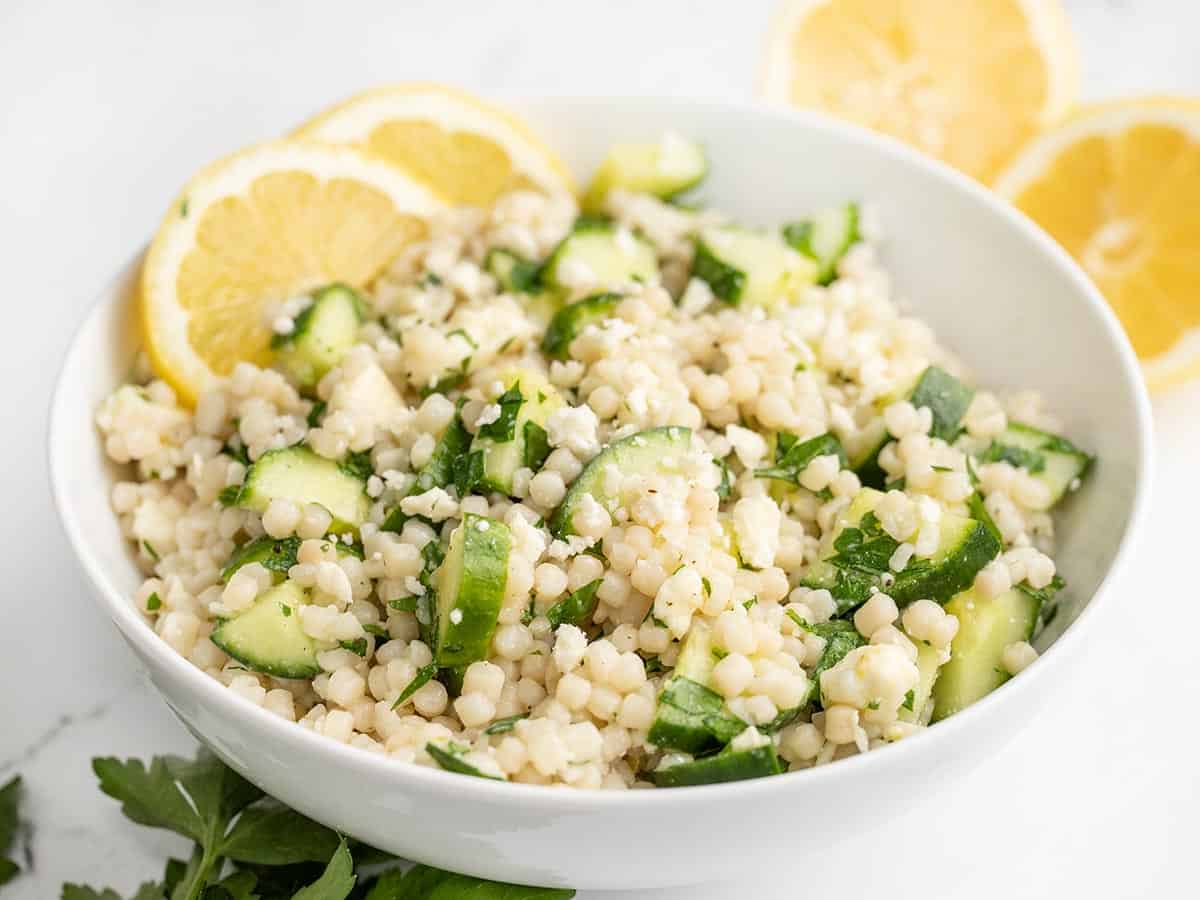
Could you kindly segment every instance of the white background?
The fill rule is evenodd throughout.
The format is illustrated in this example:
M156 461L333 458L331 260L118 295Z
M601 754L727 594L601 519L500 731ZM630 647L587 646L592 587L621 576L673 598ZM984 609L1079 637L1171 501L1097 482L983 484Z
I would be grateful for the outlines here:
M166 201L194 168L236 147L281 133L327 103L372 83L410 79L446 80L489 93L661 94L750 99L772 2L597 2L257 3L210 0L194 4L0 0L0 294L5 324L0 366L9 389L0 404L0 432L8 443L0 467L0 494L11 514L0 518L2 609L0 616L0 781L16 770L26 777L34 872L6 889L5 897L52 898L64 879L114 885L123 891L158 872L173 839L123 822L114 804L95 789L88 762L94 754L141 755L190 749L192 742L142 679L112 628L92 604L53 515L44 466L45 411L52 379L69 334L101 283L152 233ZM1053 703L1014 741L933 806L918 795L883 843L853 845L815 859L805 852L804 832L821 827L821 810L797 810L795 852L772 872L746 874L754 883L622 896L660 899L818 896L913 898L1193 898L1200 778L1197 774L1200 602L1195 586L1197 481L1194 463L1200 448L1199 386L1155 401L1158 482L1150 533L1093 631L1091 652ZM1200 15L1190 0L1077 0L1067 3L1083 48L1087 97L1174 90L1200 96Z

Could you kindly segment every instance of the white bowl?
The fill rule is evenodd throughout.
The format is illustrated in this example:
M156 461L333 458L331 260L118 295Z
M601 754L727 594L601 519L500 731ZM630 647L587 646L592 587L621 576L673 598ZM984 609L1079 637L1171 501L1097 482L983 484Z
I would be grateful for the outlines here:
M886 234L885 258L898 292L974 370L981 384L1003 389L1039 388L1062 415L1071 438L1100 456L1093 476L1060 518L1058 562L1069 582L1064 609L1044 638L1047 651L1033 667L973 707L907 741L825 767L762 780L683 789L611 793L504 784L397 763L319 737L244 701L192 666L155 636L128 599L141 580L108 502L115 471L103 457L92 419L98 404L128 373L137 337L129 299L138 261L126 265L102 293L67 354L53 402L48 448L54 493L66 531L104 607L172 709L195 735L244 776L303 813L386 850L433 865L507 881L586 888L650 887L699 882L791 856L800 839L809 853L874 827L939 786L945 787L1022 726L1037 705L1049 699L1067 664L1079 658L1090 618L1144 518L1150 463L1148 406L1135 359L1116 320L1079 268L1035 226L971 181L899 144L821 117L732 105L661 99L552 99L514 104L584 178L612 141L655 137L667 128L703 141L713 167L702 194L713 205L751 222L776 223L849 198L865 199L877 210ZM820 830L805 826L819 810Z

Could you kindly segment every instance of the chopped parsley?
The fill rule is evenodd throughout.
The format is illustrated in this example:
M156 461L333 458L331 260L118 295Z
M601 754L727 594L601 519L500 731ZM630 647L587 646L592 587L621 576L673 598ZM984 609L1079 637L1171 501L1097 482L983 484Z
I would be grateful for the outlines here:
M420 668L412 679L399 695L390 708L394 710L409 700L415 693L432 679L436 673L437 667L434 662Z
M364 481L374 474L374 469L371 459L370 451L350 452L338 465L339 469L343 472Z
M367 623L362 625L362 628L369 634L383 638L388 638L389 634L387 630L384 626L374 623Z
M282 615L286 618L291 616L293 611L291 606L285 603L280 602L279 605Z
M306 422L309 428L314 428L318 426L327 408L327 402L322 400L315 401L306 418Z
M801 473L817 457L829 455L837 456L841 467L849 465L847 455L841 443L834 435L826 433L805 441L800 441L796 436L786 432L777 432L773 466L759 468L754 471L755 477L782 480L799 486Z
M162 602L158 592L152 592L146 600L145 606L148 611L155 611L161 608Z
M362 637L351 640L343 640L338 643L341 648L349 651L360 657L365 657L367 649L367 639Z
M914 711L915 697L915 692L911 688L906 694L903 702L902 707L910 711Z
M492 440L498 443L505 443L514 440L516 422L518 411L525 401L525 397L521 394L519 382L508 389L497 399L496 403L499 407L498 417L492 422L482 425L477 430L477 438L483 438Z
M596 593L603 579L596 579L584 585L550 607L545 614L552 628L556 629L563 624L572 624L582 628L593 617L597 604Z
M242 489L242 485L228 485L219 492L217 499L220 505L224 507L230 507L234 506L238 503L240 495Z
M155 562L160 561L160 556L152 544L148 541L143 540L141 543L144 550Z
M498 719L493 722L482 731L487 735L495 735L509 732L514 729L517 722L528 717L529 713L526 712Z

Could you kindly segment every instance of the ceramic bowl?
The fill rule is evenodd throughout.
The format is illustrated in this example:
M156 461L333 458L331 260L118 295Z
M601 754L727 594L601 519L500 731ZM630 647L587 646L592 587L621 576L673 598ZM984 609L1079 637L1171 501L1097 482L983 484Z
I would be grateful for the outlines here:
M1001 390L1038 388L1062 417L1071 438L1100 457L1093 476L1059 518L1057 562L1070 581L1062 612L1041 639L1043 655L1032 667L971 708L909 740L827 766L762 780L671 790L614 792L582 791L491 782L390 761L325 739L249 704L195 668L155 635L129 600L141 578L108 503L116 470L105 461L93 422L97 405L129 372L137 341L131 296L138 260L124 266L101 292L68 351L53 402L48 446L54 492L65 529L102 605L169 706L196 736L244 776L305 814L379 847L433 865L512 882L587 888L653 887L719 878L791 857L800 841L808 854L876 827L936 788L952 790L957 779L1021 727L1037 705L1050 702L1067 667L1080 663L1091 617L1143 520L1149 480L1149 411L1137 364L1117 321L1079 268L1041 230L974 182L885 138L814 115L673 99L592 98L515 101L514 105L584 179L613 141L655 138L666 128L702 141L711 158L711 175L701 191L705 201L749 223L774 224L853 197L871 204L885 232L883 255L899 299L968 364L982 384Z

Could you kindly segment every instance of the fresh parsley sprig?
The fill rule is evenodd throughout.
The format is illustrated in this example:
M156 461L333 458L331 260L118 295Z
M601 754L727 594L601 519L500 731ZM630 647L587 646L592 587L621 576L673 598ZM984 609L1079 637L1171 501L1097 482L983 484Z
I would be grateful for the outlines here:
M92 762L102 790L120 803L124 815L140 825L172 831L194 842L189 860L168 859L161 880L143 882L128 899L110 889L68 883L62 887L61 900L458 900L468 896L476 900L567 900L575 895L573 890L524 887L474 878L420 865L406 871L394 867L379 874L364 874L363 867L378 869L380 863L396 862L393 857L347 839L276 801L203 750L192 760L172 756L156 757L147 765L141 761L97 758ZM13 778L0 791L0 854L7 853L17 833L20 778ZM19 873L16 864L0 858L0 884Z

